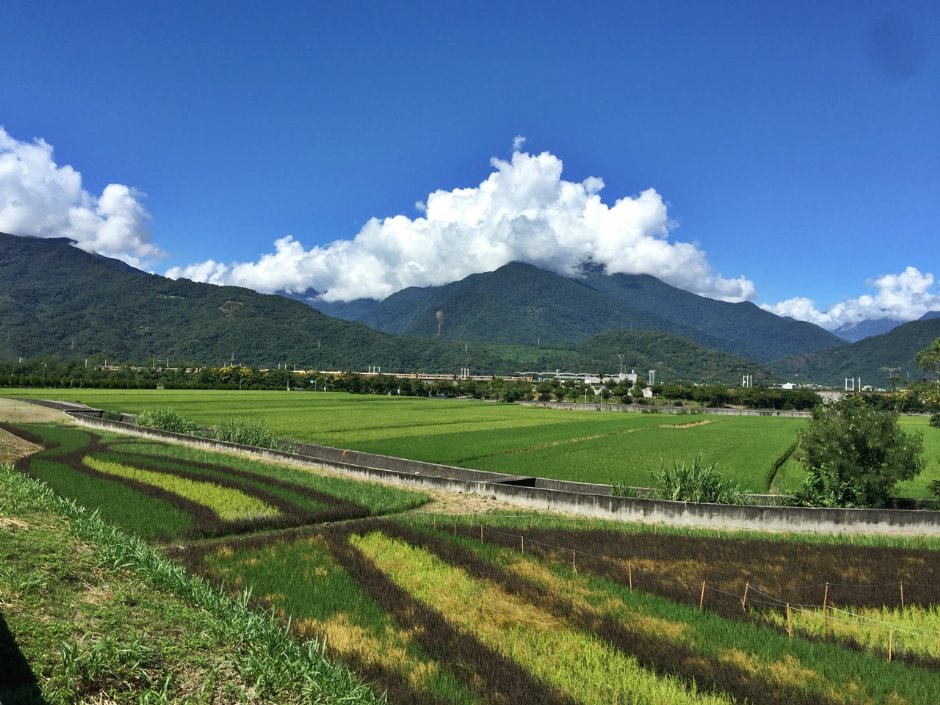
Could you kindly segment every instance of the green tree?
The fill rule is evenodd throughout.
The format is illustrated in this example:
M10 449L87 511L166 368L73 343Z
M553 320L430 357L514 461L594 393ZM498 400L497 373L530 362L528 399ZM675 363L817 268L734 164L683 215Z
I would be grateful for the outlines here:
M918 365L926 371L940 377L940 336L927 347L916 354L915 359Z
M911 479L924 469L922 433L907 434L899 428L897 412L875 409L856 396L848 396L832 404L818 406L813 410L810 427L799 434L799 456L809 474L795 496L796 503L807 506L850 507L884 507L890 503L890 492L897 482Z

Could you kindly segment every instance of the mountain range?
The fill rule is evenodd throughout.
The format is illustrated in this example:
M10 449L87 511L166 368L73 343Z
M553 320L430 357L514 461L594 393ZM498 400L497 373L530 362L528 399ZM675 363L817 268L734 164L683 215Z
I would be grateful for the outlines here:
M706 348L675 335L639 330L600 334L577 345L553 346L491 344L393 335L374 330L362 324L329 317L300 302L239 287L220 286L166 278L135 269L119 261L79 250L67 238L45 239L0 234L0 360L51 355L67 358L98 356L121 362L166 359L177 363L218 365L234 362L263 368L285 363L302 368L360 370L376 365L387 371L455 372L468 366L474 374L503 374L526 370L571 370L612 373L622 363L641 369L658 369L661 378L738 380L745 371L767 375L746 359Z
M579 277L566 277L518 262L444 286L405 289L381 301L364 300L327 306L312 292L283 296L261 294L248 289L168 279L77 248L66 238L42 239L0 234L0 360L47 355L76 358L97 355L124 362L163 359L190 364L238 363L268 368L280 363L320 369L362 370L378 364L386 371L456 372L468 366L473 374L564 370L614 373L623 365L643 373L656 368L658 379L738 382L743 374L753 374L756 380L789 379L842 385L842 377L862 377L864 382L886 387L892 375L918 374L912 356L940 334L940 317L897 326L888 333L849 344L817 326L774 315L750 303L726 303L697 296L646 275L609 274L586 267ZM313 305L356 320L342 320L313 309Z
M699 296L669 285L650 275L607 274L596 268L588 268L578 277L567 277L515 261L492 272L472 275L462 280L442 286L404 289L380 301L359 300L346 306L326 304L308 292L298 297L324 312L354 320L384 332L447 340L519 344L568 345L584 341L600 332L615 329L663 331L693 340L701 345L760 362L841 345L843 340L815 325L772 314L749 302L727 303Z
M865 320L858 322L845 324L831 331L837 336L849 342L856 342L869 337L885 334L906 322L894 319L882 318ZM927 320L940 317L940 311L932 311L924 314L919 320Z
M852 344L826 350L791 356L775 361L772 365L775 372L782 377L797 382L811 381L816 383L842 387L846 378L861 378L863 387L869 385L880 388L889 388L899 382L921 378L925 375L915 362L915 355L940 336L940 316L928 316L921 319L896 326L887 333L865 338Z

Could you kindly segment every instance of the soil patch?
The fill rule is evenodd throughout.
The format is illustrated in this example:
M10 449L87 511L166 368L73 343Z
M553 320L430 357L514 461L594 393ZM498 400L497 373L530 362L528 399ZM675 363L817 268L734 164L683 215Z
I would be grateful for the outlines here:
M41 449L33 444L16 436L11 434L0 428L0 464L13 464L18 460L36 452Z
M0 421L17 424L22 423L42 423L46 422L59 423L71 423L71 417L60 411L19 400L0 397Z

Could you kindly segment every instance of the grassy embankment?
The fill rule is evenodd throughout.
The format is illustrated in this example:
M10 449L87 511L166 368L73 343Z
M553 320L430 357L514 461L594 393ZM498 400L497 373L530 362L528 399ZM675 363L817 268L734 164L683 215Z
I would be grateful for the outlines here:
M373 692L348 671L326 660L317 644L292 641L271 617L247 609L245 600L228 597L152 551L138 539L113 528L96 515L54 495L47 487L7 466L0 466L0 663L0 701L7 705L22 703L73 703L77 702L152 703L171 702L206 703L377 702Z

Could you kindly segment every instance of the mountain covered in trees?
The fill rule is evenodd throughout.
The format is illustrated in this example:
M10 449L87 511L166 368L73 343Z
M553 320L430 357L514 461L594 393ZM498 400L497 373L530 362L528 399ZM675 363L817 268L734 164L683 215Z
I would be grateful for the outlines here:
M50 355L65 359L102 358L117 362L169 360L171 364L220 365L233 362L263 368L284 364L309 369L364 370L376 365L389 372L430 372L488 374L557 370L615 374L622 364L643 374L654 368L660 381L739 382L742 374L753 374L756 381L778 379L840 385L845 377L861 377L865 385L881 386L922 376L913 356L940 336L940 318L931 315L853 344L830 347L833 336L814 326L774 316L750 304L729 304L691 295L650 277L585 272L583 279L566 278L519 262L445 286L404 290L377 305L357 302L367 321L390 332L324 315L304 302L241 288L167 279L76 248L66 239L39 239L0 234L0 362ZM774 346L777 351L799 350L768 365Z
M738 356L764 362L787 355L804 353L844 345L844 341L815 325L772 314L749 302L727 303L699 296L669 285L650 275L607 274L596 268L586 268L581 277L566 277L515 261L491 272L474 275L444 286L404 289L377 303L364 300L342 304L326 304L308 292L299 298L323 311L362 322L383 332L446 340L514 344L569 345L582 342L606 330L618 329L663 331L693 340L701 345Z
M796 382L810 381L841 387L846 378L861 378L863 386L887 388L912 379L921 379L925 372L915 362L915 355L940 337L940 318L929 314L921 319L897 326L885 334L865 338L853 344L833 349L787 357L774 362L772 368L781 376Z
M642 372L657 368L659 379L737 381L743 373L766 374L752 362L668 333L636 329L603 332L577 343L549 345L483 344L469 340L399 336L373 330L362 324L328 317L302 302L241 288L170 279L140 271L121 262L77 249L68 239L39 239L0 234L0 360L7 361L50 355L65 359L95 358L120 362L161 360L172 364L220 365L234 362L261 368L285 364L299 368L357 370L380 365L383 371L455 373L468 366L473 374L503 374L521 371L560 370L617 373L621 363Z

